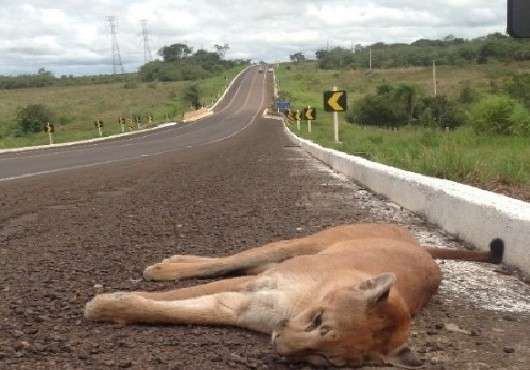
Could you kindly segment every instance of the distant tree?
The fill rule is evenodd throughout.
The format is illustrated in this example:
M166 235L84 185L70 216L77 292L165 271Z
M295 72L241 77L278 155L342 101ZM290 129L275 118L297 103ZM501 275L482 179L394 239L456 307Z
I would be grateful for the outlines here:
M320 49L316 51L315 55L317 59L317 60L321 60L325 58L329 53L328 50L324 49Z
M41 67L40 69L39 67L37 74L41 76L52 76L52 72L47 70L43 67Z
M226 54L230 48L229 44L225 43L224 45L215 44L214 47L215 48L217 53L220 57L222 59L224 59L226 55Z
M162 47L157 53L164 58L164 62L175 62L179 63L185 58L189 56L192 52L192 48L185 44L180 43L176 43L169 46Z
M296 63L297 64L306 60L306 58L304 54L300 52L298 52L289 56L291 61Z

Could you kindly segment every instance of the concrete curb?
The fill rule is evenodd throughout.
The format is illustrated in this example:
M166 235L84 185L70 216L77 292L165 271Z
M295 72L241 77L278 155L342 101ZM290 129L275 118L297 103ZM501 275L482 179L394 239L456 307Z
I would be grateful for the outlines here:
M208 108L202 108L202 109L195 111L193 111L185 112L184 117L182 121L184 123L191 123L202 119L210 116L214 114L214 112Z
M373 162L335 150L326 148L297 136L285 127L286 133L291 140L298 144L316 158L325 163L335 170L376 192L384 195L394 202L412 211L425 216L428 221L433 223L482 250L489 250L489 243L496 238L501 238L505 244L504 263L517 267L530 275L530 203L514 199L495 193L451 181L433 178ZM283 122L281 118L268 116L267 118L279 119Z
M28 151L42 149L51 149L71 146L85 144L96 143L110 140L139 134L157 130L163 128L174 126L178 124L178 122L170 122L168 123L164 123L151 128L143 129L119 134L106 137L97 138L71 142L61 143L49 145L43 145L27 147L16 148L8 149L4 149L0 150L0 154L9 153Z

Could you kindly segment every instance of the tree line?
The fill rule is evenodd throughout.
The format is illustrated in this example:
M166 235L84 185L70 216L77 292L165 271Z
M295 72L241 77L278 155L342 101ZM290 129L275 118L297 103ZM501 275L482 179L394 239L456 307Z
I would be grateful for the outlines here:
M389 68L419 66L430 66L434 59L438 65L452 65L483 64L493 61L509 62L530 60L530 40L522 39L514 39L500 33L495 33L472 39L457 38L451 35L439 40L420 39L409 44L401 43L386 44L381 42L370 45L356 45L351 49L340 47L336 47L328 49L320 49L316 51L316 58L320 69L361 68L367 68L370 63L370 49L372 56L372 67L377 68ZM305 60L305 56L299 52L290 56L293 62L301 62Z
M226 52L230 49L228 44L214 45L215 52L209 52L203 49L199 49L194 52L192 47L181 43L178 43L162 47L157 53L163 58L141 66L138 73L116 74L82 76L64 75L57 77L51 71L41 68L34 74L26 74L15 76L0 76L0 89L39 88L53 86L72 86L97 84L120 83L130 84L132 80L140 78L145 81L173 81L196 80L211 77L237 65L250 63L250 60L225 60Z
M162 47L158 52L162 59L145 64L139 69L139 74L144 81L185 81L202 79L214 76L237 65L249 64L251 60L225 60L225 54L230 48L228 44L220 45L214 45L216 52L210 52L204 49L198 49L194 52L192 47L182 43L178 43Z

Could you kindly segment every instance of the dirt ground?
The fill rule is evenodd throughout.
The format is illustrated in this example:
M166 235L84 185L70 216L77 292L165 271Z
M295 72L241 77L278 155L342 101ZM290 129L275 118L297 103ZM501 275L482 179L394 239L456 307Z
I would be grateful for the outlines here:
M272 353L269 337L238 329L185 326L120 326L87 322L82 315L84 305L94 294L119 290L157 290L196 284L198 280L176 283L145 283L140 278L145 266L177 253L221 256L271 241L309 234L333 225L357 222L391 222L406 225L426 244L460 246L459 242L416 216L368 192L317 162L287 141L278 122L260 121L231 140L202 148L112 165L0 184L0 369L269 369L310 369L305 365L291 365ZM411 342L430 369L530 369L530 287L497 266L448 262L441 264L445 277L439 293L415 321Z

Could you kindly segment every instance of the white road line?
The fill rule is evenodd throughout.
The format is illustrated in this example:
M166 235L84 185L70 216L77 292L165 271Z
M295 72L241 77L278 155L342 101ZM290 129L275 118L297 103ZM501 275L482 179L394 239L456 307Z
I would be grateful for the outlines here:
M88 168L103 165L120 162L126 161L135 158L128 158L126 159L112 160L81 165L66 167L50 170L34 172L12 177L6 178L0 178L0 182L5 182L20 179L34 177L40 175L55 173L64 171L77 169Z

